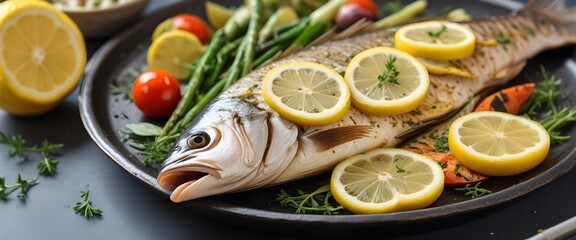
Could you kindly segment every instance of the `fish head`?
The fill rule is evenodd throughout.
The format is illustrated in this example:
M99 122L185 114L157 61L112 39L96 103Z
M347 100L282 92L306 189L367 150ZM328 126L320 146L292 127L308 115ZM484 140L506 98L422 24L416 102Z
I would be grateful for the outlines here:
M172 201L179 202L216 194L236 191L240 182L244 181L248 175L255 175L265 155L269 132L267 128L269 112L261 109L256 104L241 98L225 98L216 100L197 117L179 138L161 166L157 181L162 188L173 190L170 197Z

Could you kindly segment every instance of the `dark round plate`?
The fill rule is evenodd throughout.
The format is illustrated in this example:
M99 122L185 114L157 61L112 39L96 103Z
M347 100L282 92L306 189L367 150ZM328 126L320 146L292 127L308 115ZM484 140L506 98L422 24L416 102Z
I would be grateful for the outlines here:
M503 204L519 198L551 182L575 167L576 161L574 154L576 140L573 139L560 145L553 147L547 159L533 170L513 177L493 178L483 183L483 187L493 192L488 195L473 199L463 193L447 187L440 198L432 205L424 209L388 214L366 215L354 215L344 211L337 215L327 215L295 214L292 208L282 207L273 201L280 189L295 191L297 189L312 190L329 182L327 174L278 186L219 196L208 197L182 203L191 210L231 222L258 227L266 223L272 229L291 231L295 229L316 231L320 226L338 230L359 227L376 227L380 229L399 230L403 226L419 224L419 231L458 222L471 216L476 216ZM187 12L204 16L202 1L185 1L159 11L107 42L90 60L81 87L79 99L81 117L86 129L95 142L110 158L127 172L158 193L166 198L166 204L174 204L168 198L169 192L160 188L156 183L157 169L144 166L142 162L143 156L127 144L123 132L126 124L143 121L161 122L144 118L131 102L111 90L111 86L135 79L129 76L131 71L137 73L146 67L145 60L146 51L153 29L163 20L178 13ZM548 51L530 60L528 66L511 84L541 79L540 65L544 65L549 71L564 80L563 87L568 96L576 95L576 71L574 57L574 48L568 47L563 49ZM503 15L520 6L518 3L505 1L428 0L430 12L440 11L447 6L464 8L475 17ZM239 1L218 1L225 5L238 5ZM566 100L563 105L571 106L575 104ZM569 129L568 134L573 135L576 129Z

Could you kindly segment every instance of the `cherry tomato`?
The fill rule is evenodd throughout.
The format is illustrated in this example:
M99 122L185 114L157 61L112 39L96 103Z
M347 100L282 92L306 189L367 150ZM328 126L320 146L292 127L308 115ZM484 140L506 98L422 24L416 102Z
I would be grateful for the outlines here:
M133 100L138 109L143 112L146 116L153 117L167 117L174 111L181 97L181 91L179 82L174 76L164 70L156 69L151 69L140 74L135 81L132 88Z
M365 9L370 10L376 17L378 14L378 8L375 2L371 0L349 0L348 3L349 4L356 4L360 6Z
M212 30L204 20L194 15L190 14L180 14L171 18L172 24L172 28L175 29L184 30L192 33L198 37L200 41L204 44L208 43L210 39L212 34Z
M364 18L372 21L376 19L377 15L377 9L375 12L375 4L373 9L369 3L372 1L364 0L353 0L346 3L339 8L335 20L336 24L339 28L343 29L347 28L356 22Z

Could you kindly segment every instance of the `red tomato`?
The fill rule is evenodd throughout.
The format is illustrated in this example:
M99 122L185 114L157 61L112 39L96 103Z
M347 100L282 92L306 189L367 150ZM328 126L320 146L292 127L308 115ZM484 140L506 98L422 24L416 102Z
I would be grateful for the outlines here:
M373 9L370 4L374 2L367 0L351 0L340 7L335 18L336 25L341 29L345 29L360 20L365 19L373 21L377 18L377 12L375 4Z
M374 1L370 0L349 0L348 3L349 4L356 4L360 6L365 9L370 10L376 17L378 14L378 8Z
M174 111L181 97L181 91L179 82L174 76L164 70L156 69L145 71L138 76L133 85L132 89L133 99L135 104L146 116L153 117L167 117Z
M210 39L212 34L212 30L204 20L194 15L190 14L180 14L171 18L172 20L172 25L173 29L177 29L187 31L192 33L198 37L200 41L204 44L208 43Z

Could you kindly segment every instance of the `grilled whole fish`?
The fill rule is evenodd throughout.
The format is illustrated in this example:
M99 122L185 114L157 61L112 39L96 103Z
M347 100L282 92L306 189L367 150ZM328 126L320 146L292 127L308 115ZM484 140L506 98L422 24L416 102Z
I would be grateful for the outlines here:
M465 23L481 41L506 37L509 41L491 46L478 45L473 56L456 62L473 74L474 78L465 78L449 75L430 75L430 88L426 99L416 110L402 115L390 116L368 115L352 107L344 118L333 124L317 127L299 126L283 118L267 106L260 95L260 84L265 74L272 68L285 62L306 61L324 64L343 74L354 54L369 48L381 46L393 46L394 35L389 29L365 33L351 38L329 42L303 50L262 67L243 77L213 100L183 133L162 165L157 179L159 186L172 191L171 201L180 202L212 195L236 192L288 182L329 171L342 160L355 154L379 147L396 147L403 141L398 136L411 129L412 125L440 117L462 106L473 96L487 87L503 84L518 74L528 59L545 50L576 43L576 10L566 8L563 1L553 0L532 0L522 10L507 16Z

